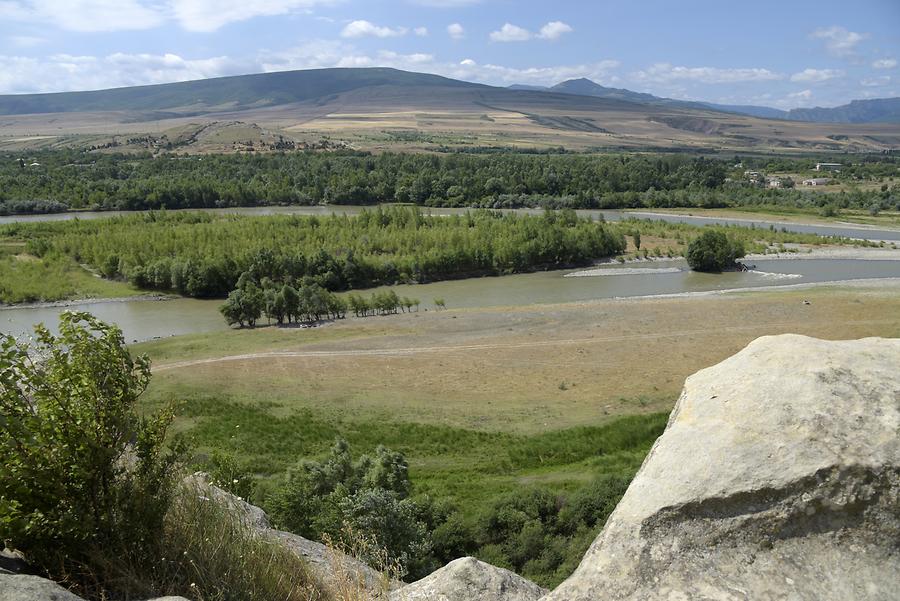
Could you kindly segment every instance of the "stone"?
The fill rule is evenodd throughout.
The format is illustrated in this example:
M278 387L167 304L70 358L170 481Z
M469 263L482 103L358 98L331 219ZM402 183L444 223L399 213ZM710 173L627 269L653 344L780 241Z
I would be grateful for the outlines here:
M0 601L84 601L82 598L72 593L53 581L38 576L18 574L0 574Z
M390 594L388 601L536 601L548 592L536 584L508 570L482 562L472 557L465 557L453 561L423 579L398 589Z
M871 338L855 341L823 341L795 334L758 338L735 356L689 377L663 435L658 439L635 478L574 574L543 601L702 599L706 600L851 599L858 601L894 601L900 588L900 340Z
M257 507L211 483L209 474L204 472L196 472L185 479L185 485L197 487L199 494L207 496L212 500L231 509L249 525L255 528L267 529L271 526L267 515L261 508Z

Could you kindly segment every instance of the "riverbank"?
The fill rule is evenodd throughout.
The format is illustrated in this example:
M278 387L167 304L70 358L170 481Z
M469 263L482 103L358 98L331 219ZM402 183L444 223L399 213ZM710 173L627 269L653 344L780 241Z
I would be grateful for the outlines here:
M736 208L711 208L631 209L624 212L657 217L677 215L702 219L726 219L737 222L772 224L776 226L802 225L823 226L838 226L853 229L866 230L883 228L900 230L900 211L886 211L875 216L863 211L843 211L836 217L824 217L812 211L790 211L783 207L772 207L770 211L757 206L747 210Z
M170 294L158 294L148 293L146 294L136 294L132 296L120 297L94 298L83 298L55 301L6 304L0 303L0 311L9 310L26 309L34 309L69 308L87 305L110 303L143 302L152 301L167 301L182 298L178 296Z

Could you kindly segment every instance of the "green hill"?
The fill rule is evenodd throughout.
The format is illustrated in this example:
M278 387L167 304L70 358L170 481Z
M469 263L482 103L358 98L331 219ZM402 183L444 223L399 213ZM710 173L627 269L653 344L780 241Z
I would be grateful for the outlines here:
M488 86L455 80L435 75L408 72L387 68L363 68L341 69L335 68L242 75L184 82L93 91L0 96L0 115L12 115L71 112L173 110L202 112L213 108L224 109L253 108L313 100L368 87L395 86L420 89L429 87L456 88L490 88Z

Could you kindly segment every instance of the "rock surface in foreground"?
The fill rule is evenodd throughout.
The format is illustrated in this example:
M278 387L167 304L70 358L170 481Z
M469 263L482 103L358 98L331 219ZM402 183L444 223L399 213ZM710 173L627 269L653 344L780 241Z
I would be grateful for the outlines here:
M633 482L573 576L544 598L548 601L692 599L717 600L821 599L896 600L900 586L900 340L874 339L831 342L793 335L759 338L735 356L689 377L664 434L657 441Z
M506 569L499 568L470 557L455 560L421 580L394 591L388 598L392 601L537 601L548 591Z

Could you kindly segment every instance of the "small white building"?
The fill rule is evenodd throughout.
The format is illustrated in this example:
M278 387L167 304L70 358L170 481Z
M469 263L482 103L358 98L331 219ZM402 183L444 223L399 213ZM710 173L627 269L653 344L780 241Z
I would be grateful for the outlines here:
M816 163L815 171L839 171L843 164L837 163Z
M808 186L819 186L826 185L832 182L831 178L811 178L802 181L803 185Z

